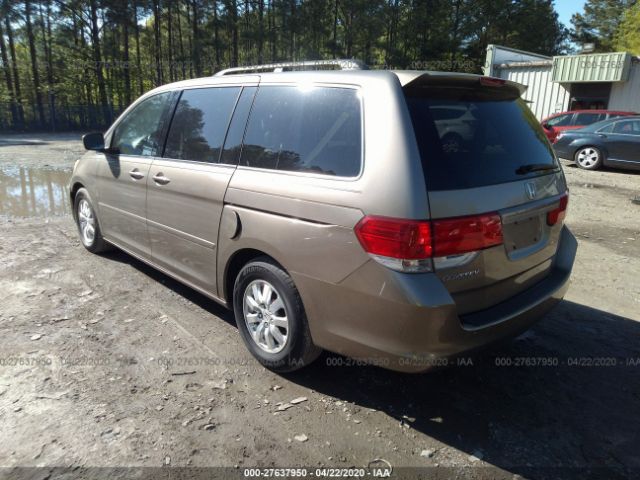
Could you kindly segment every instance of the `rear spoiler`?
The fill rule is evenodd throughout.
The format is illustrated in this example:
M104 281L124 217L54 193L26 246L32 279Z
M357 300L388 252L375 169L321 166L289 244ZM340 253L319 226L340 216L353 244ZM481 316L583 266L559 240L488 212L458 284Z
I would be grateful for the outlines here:
M502 86L516 90L520 96L524 94L528 87L522 84L509 80L493 77L461 73L437 72L431 72L407 70L392 71L398 78L403 88L409 88L418 86L429 85L439 86L454 85L462 86L466 84L470 86L475 85L480 85L496 87Z

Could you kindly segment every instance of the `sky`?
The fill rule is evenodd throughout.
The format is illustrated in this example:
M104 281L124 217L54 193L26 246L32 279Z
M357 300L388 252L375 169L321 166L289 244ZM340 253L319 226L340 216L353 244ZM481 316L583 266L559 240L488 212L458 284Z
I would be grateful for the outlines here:
M566 27L571 27L570 21L573 14L583 11L583 7L587 0L555 0L555 8L559 15L559 19Z

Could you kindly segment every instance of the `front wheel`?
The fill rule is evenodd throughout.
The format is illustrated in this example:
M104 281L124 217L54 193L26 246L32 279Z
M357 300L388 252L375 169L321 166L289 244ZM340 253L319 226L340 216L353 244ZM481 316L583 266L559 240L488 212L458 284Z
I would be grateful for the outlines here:
M101 232L99 224L91 199L87 190L81 187L75 195L74 204L74 215L80 236L81 241L84 247L89 251L93 253L99 253L110 249L110 247L103 238Z
M600 150L594 147L583 147L576 152L575 156L575 160L578 166L583 169L590 170L595 170L599 168L602 164L603 158L602 154Z
M265 367L277 372L288 372L300 369L314 361L322 351L313 344L301 298L290 276L278 265L266 256L255 260L244 266L236 278L233 294L234 312L238 329L245 344L254 357Z

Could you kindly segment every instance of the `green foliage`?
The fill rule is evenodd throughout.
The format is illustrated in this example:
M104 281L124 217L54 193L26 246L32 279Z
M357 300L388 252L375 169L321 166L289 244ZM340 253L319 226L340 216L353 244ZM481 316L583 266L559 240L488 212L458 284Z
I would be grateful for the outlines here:
M0 99L24 110L24 126L51 127L53 112L57 112L56 121L65 128L85 128L106 125L137 96L159 84L211 74L229 66L306 59L357 58L377 68L408 68L481 72L487 45L496 43L549 55L560 53L566 48L567 33L557 19L552 0L137 0L36 0L18 2L1 0L2 18L8 15L15 45L17 72L13 70L11 62L0 69ZM25 12L26 3L30 4L33 39L27 36ZM5 81L6 73L14 77L16 72L21 95ZM16 115L15 119L1 118L0 125L20 126ZM31 56L30 42L35 45L35 72ZM0 106L0 115L8 116L9 109ZM34 84L34 73L38 73L39 85ZM9 32L2 31L7 41Z
M616 50L630 52L636 55L640 55L640 3L636 3L635 5L627 10L615 36L615 46Z
M596 47L596 52L608 52L614 50L614 40L616 32L626 12L635 4L637 0L587 0L583 13L574 14L571 21L573 25L571 36L574 41L579 44L590 43L594 43Z

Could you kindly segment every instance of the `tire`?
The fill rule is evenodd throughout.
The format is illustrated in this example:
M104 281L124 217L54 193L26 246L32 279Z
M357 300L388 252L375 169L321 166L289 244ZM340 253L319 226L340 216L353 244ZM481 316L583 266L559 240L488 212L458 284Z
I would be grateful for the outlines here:
M74 216L80 237L81 242L86 249L92 253L100 253L111 249L112 247L103 239L100 228L98 219L91 199L88 192L84 187L77 191L74 201Z
M313 344L304 308L298 291L291 277L278 265L268 257L259 257L244 266L237 275L234 286L233 295L234 314L239 332L245 344L254 357L265 367L279 373L290 372L304 367L313 362L323 351Z
M574 158L575 163L581 168L587 170L596 170L602 166L603 160L603 156L602 152L598 148L590 146L585 146L587 147L582 147L575 153Z

